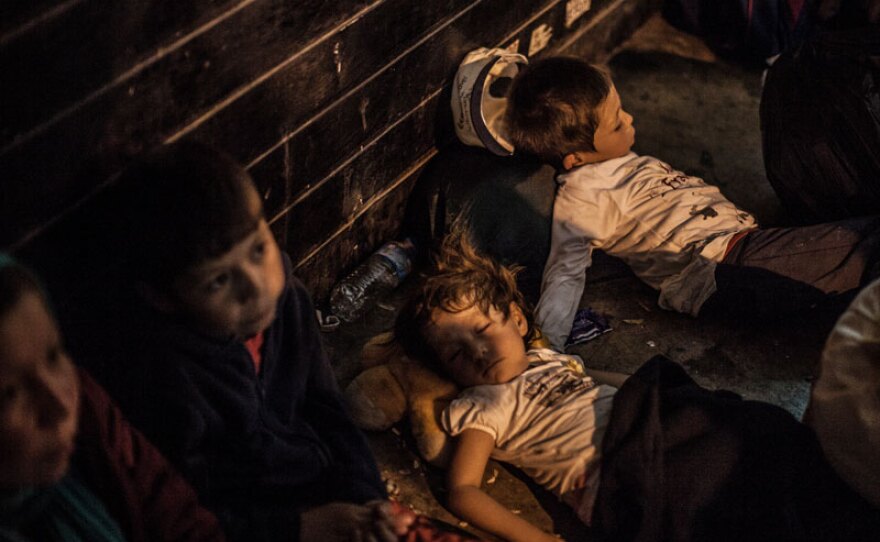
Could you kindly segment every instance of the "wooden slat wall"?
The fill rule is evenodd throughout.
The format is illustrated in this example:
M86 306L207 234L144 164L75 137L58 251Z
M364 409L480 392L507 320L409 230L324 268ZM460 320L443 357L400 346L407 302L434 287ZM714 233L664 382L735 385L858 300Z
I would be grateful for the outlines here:
M190 138L222 147L247 165L257 181L275 231L305 279L319 297L343 273L396 231L407 194L426 161L452 137L449 120L449 83L463 54L477 46L517 46L525 54L549 37L540 54L563 51L593 57L617 43L658 6L658 0L303 0L142 0L134 3L111 0L11 0L2 3L0 28L0 246L31 253L74 220L134 154L167 142ZM566 20L566 10L590 8L576 19Z

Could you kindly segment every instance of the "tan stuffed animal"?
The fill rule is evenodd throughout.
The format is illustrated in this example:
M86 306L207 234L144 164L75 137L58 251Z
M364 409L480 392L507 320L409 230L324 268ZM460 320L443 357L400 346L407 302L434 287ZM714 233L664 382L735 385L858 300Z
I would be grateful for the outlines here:
M353 380L344 392L354 421L362 429L376 431L386 430L407 415L420 454L428 463L438 467L446 467L450 458L451 448L450 438L442 428L440 420L443 411L460 390L456 384L420 362L409 358L392 339L390 333L383 333L370 340L362 349L361 360L365 370ZM531 348L550 347L545 338L537 328L535 336L530 343Z
M421 363L408 357L397 344L392 342L390 333L383 333L370 340L362 349L361 360L365 370L353 380L344 391L355 423L362 429L375 431L386 430L408 415L413 435L421 455L430 464L444 468L448 462L451 449L449 439L440 424L440 416L445 408L458 392L456 384Z

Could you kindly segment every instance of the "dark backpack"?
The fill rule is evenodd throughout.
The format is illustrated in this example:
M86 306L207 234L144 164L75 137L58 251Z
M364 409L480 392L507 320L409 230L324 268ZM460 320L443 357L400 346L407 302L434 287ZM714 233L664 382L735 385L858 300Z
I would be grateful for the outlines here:
M760 108L764 160L768 180L793 219L805 224L880 213L880 34L875 26L858 29L825 32L784 53L768 71Z

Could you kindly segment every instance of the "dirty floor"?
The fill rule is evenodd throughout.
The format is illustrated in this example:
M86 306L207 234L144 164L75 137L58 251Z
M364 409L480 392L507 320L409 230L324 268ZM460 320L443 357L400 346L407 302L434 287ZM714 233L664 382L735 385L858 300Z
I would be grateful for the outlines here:
M657 15L636 32L608 61L625 108L634 116L637 132L635 152L656 156L721 188L728 198L754 214L763 225L783 224L786 218L765 178L762 164L758 112L761 88L761 71L733 65L717 59L699 41L670 28ZM624 265L610 257L598 257L588 273L588 283L581 304L609 317L613 330L592 341L569 348L595 368L631 373L654 354L661 353L684 365L699 383L708 387L732 389L746 397L776 403L799 417L806 405L810 383L824 338L834 319L819 309L782 321L705 321L658 309L655 292L637 280ZM420 463L403 424L392 431L368 435L391 492L401 501L426 514L457 524L458 520L443 508L443 473ZM545 529L556 532L568 540L589 540L589 533L549 494L523 480L517 473L493 462L487 470L484 488L503 504ZM356 355L367 338L390 327L403 292L397 292L360 321L324 336L343 386L360 371Z

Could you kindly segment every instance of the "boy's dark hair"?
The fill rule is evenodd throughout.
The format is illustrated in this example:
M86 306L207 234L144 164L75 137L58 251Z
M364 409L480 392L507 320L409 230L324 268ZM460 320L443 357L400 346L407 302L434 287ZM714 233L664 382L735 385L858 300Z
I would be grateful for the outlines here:
M433 258L429 270L423 274L416 290L403 306L397 317L394 330L394 338L408 356L431 364L442 371L435 352L424 341L424 328L430 323L433 310L438 309L452 313L460 312L474 306L487 313L492 306L502 313L506 320L510 315L510 304L515 303L521 308L530 328L524 340L527 345L535 332L531 308L518 289L515 278L519 269L505 267L492 259L482 255L476 250L464 229L460 228L447 235Z
M46 303L46 295L40 282L29 270L14 259L4 253L0 253L0 318L5 317L8 312L17 305L19 301L25 293L37 293Z
M569 57L551 57L531 64L515 78L511 92L507 113L508 136L516 149L535 154L543 160L558 167L567 154L582 151L595 151L594 136L598 123L597 109L610 93L612 83L607 73L583 60Z
M187 142L166 146L136 161L124 171L115 187L121 202L119 212L122 216L120 240L126 275L164 291L188 268L225 253L257 228L263 215L261 206L255 213L253 198L256 193L252 178L242 166L226 154L201 144Z

